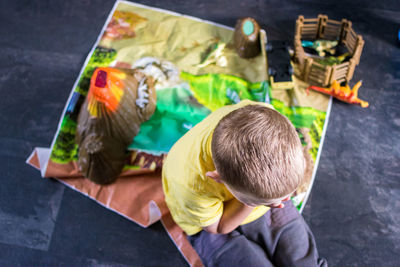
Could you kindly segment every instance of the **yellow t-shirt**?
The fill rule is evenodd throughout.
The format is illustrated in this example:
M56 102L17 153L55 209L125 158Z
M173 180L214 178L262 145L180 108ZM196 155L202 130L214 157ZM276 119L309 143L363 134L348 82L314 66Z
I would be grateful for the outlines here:
M212 113L201 122L194 127L180 139L175 144L170 150L163 166L162 177L162 183L166 201L175 222L189 235L193 235L201 231L203 227L208 226L219 220L223 213L223 202L231 200L233 196L224 185L216 182L212 179L205 176L206 172L215 170L212 158L211 146L212 134L219 121L226 115L236 109L252 104L260 104L271 108L273 107L267 104L245 100L235 105L227 106L221 108ZM269 208L264 206L260 206L255 208L249 216L244 220L242 224L248 223L257 219L267 212Z

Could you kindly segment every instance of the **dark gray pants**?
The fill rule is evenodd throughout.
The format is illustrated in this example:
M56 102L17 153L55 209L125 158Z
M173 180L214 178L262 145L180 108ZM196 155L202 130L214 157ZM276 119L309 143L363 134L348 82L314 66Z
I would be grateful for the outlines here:
M209 267L214 266L228 267L241 266L253 267L264 266L281 266L285 267L296 266L310 267L315 266L327 267L326 260L319 258L314 238L309 228L302 217L294 206L291 201L287 201L283 209L272 209L263 216L255 221L237 228L232 232L228 234L212 234L204 231L192 236L187 237L200 256L205 266Z

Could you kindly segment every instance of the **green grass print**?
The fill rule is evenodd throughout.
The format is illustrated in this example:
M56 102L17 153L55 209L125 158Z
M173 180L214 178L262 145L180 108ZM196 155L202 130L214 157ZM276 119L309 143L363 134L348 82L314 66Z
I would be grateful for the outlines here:
M189 83L191 89L198 102L213 111L226 105L234 104L240 102L240 100L248 99L256 101L265 101L266 84L265 82L255 83L251 83L243 79L231 75L221 74L216 74L194 75L184 72L181 73L181 78Z
M69 116L64 116L59 133L52 149L50 158L53 162L62 164L71 162L72 161L77 161L78 157L77 154L78 146L75 142L75 138L76 130L77 123L75 121L71 120Z

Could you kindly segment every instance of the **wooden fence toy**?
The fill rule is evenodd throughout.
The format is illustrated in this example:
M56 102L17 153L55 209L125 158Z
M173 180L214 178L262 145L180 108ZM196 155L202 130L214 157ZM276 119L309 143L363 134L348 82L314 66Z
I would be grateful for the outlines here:
M361 35L357 35L352 28L352 23L344 18L341 21L331 20L325 15L318 15L318 18L305 19L301 14L296 21L295 37L294 42L294 60L299 66L299 73L297 73L300 78L309 84L323 86L325 87L331 85L334 80L341 82L345 81L349 82L353 76L355 68L359 63L362 50L364 45L364 41ZM320 39L335 41L345 46L351 56L350 60L343 63L330 66L323 65L317 62L312 58L307 56L301 42L303 40L318 40Z

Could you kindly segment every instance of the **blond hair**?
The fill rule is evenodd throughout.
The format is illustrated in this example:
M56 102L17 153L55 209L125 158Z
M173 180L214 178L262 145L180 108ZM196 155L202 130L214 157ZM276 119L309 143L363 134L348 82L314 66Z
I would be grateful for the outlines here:
M305 164L300 140L294 127L288 119L273 109L259 105L249 105L233 111L224 117L215 128L212 138L212 157L216 168L222 179L230 188L260 199L275 199L288 195L297 189L303 180Z

